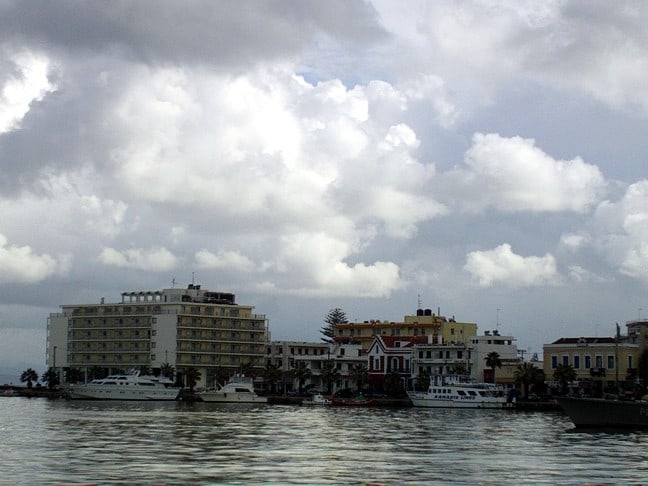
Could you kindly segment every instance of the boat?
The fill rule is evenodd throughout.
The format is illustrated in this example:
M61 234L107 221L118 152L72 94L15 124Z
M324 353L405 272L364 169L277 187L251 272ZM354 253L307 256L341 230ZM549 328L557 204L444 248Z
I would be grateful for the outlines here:
M576 427L589 428L599 427L620 428L648 428L648 401L642 400L627 400L596 398L576 397L566 396L556 398L556 400L569 417Z
M257 395L254 389L252 378L241 375L234 375L229 380L227 384L218 388L205 390L197 393L197 395L203 402L230 403L267 403L267 398Z
M414 407L443 408L470 408L481 409L486 408L495 409L504 408L507 402L507 397L502 388L490 383L479 383L466 380L459 377L435 376L426 391L407 391L408 396Z
M374 402L374 398L366 397L362 395L360 395L351 398L337 397L332 398L332 405L337 406L371 406Z
M332 404L331 400L324 397L322 394L316 393L310 397L302 400L302 405L311 406L327 406Z
M114 374L101 379L95 379L85 384L68 384L64 389L67 398L74 399L117 400L139 400L143 401L154 400L174 400L179 396L180 388L169 386L168 382L163 378L151 376L141 376L139 371L135 370L131 372L122 374Z

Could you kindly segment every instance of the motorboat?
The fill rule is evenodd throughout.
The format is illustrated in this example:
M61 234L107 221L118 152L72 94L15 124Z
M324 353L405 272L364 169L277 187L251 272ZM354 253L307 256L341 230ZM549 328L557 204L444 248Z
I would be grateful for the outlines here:
M589 428L601 427L618 428L648 428L648 401L642 400L629 400L594 398L565 396L556 398L557 402L567 414L576 427Z
M502 408L506 405L507 399L503 389L491 383L478 383L456 377L434 376L426 391L407 391L408 396L414 407L442 408L486 408L495 409Z
M228 403L267 403L267 398L259 396L255 391L252 378L241 375L233 375L225 385L214 389L205 390L197 393L197 395L203 402Z
M327 406L332 404L332 400L328 399L321 394L316 393L309 397L302 400L302 405L311 406Z
M152 376L141 376L139 371L135 370L129 373L109 375L105 378L93 380L85 384L68 384L64 389L67 398L72 399L124 400L174 400L179 396L180 388L170 386L163 378Z

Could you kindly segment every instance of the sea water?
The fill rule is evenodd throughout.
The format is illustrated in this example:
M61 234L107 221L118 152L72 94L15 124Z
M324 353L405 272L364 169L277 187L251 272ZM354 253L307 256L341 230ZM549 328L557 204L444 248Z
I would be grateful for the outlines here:
M466 410L446 409L314 407L173 402L116 402L49 400L42 398L0 397L0 484L57 484L66 483L125 484L537 484L648 483L648 431L579 431L561 412L519 412L507 410Z

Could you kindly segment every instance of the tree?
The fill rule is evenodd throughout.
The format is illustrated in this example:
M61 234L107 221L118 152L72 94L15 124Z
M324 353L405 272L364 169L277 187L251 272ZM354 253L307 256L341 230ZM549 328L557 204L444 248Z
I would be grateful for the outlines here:
M160 367L160 371L161 375L171 380L173 380L173 379L175 375L175 370L174 366L167 362L163 362Z
M454 375L462 376L467 374L466 366L465 363L456 363L450 367L450 373Z
M427 391L430 385L431 379L430 375L426 368L419 368L419 373L416 378L415 389L419 391Z
M312 377L312 372L305 361L297 361L293 367L294 378L298 380L298 385L299 395L301 395L304 382Z
M321 374L323 382L327 385L327 392L330 396L332 394L333 384L339 381L341 377L340 373L334 361L332 360L328 360L323 363L322 368Z
M72 383L72 384L81 382L84 378L84 376L81 370L77 368L68 368L65 372L65 381L68 383Z
M492 375L493 383L495 383L495 368L501 368L502 364L500 356L497 352L493 351L488 353L485 359L486 361L486 366L492 369Z
M639 355L637 366L637 370L638 376L644 385L648 383L648 347Z
M224 367L220 366L218 366L214 371L214 385L223 386L226 384L229 378L229 375L227 371Z
M364 383L368 375L368 370L366 365L361 363L355 365L351 367L350 374L351 379L356 383L357 389L360 392Z
M323 336L325 336L320 339L325 342L330 343L334 342L335 330L335 324L348 323L348 320L344 311L338 307L334 309L330 310L324 320L326 325L322 327L320 331Z
M395 370L390 371L385 378L384 385L384 390L387 395L391 397L398 397L404 395L404 389L402 379L400 374Z
M256 374L256 370L253 363L249 362L244 364L241 367L241 372L244 376L254 378Z
M539 370L533 363L529 362L525 362L519 365L518 365L514 373L514 379L516 383L521 385L522 389L523 396L528 399L530 385L535 382L538 375Z
M574 369L571 365L562 363L557 365L553 373L553 378L560 383L561 387L561 394L566 396L568 388L568 382L575 380L577 375Z
M185 376L186 382L189 387L190 391L194 392L193 391L198 381L201 377L200 371L194 367L188 367L185 372Z
M270 363L266 365L263 374L264 382L270 384L271 390L274 384L276 386L279 382L283 380L283 373L280 367L275 364Z
M25 381L27 384L27 389L31 389L33 385L33 382L37 382L38 380L38 374L31 368L29 368L21 373L20 381L24 383Z
M153 374L151 367L147 365L143 365L139 367L139 372L141 376L149 376Z
M50 367L47 371L42 374L41 377L42 381L47 384L49 391L53 390L56 386L60 385L60 381L58 372L54 368Z

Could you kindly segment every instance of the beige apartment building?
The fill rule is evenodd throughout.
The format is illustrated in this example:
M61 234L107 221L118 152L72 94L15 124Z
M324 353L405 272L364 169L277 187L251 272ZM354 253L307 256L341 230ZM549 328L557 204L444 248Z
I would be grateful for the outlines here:
M359 343L364 351L368 350L375 336L393 336L397 337L428 336L431 344L466 344L477 332L477 323L456 322L454 316L449 318L434 313L429 309L418 309L415 315L406 315L402 322L372 320L360 322L338 324L334 325L334 340L339 343Z
M186 289L176 288L152 291L123 292L119 303L106 303L103 298L99 303L61 305L61 312L50 314L47 325L47 364L60 372L68 368L78 368L89 378L95 371L108 372L149 366L156 373L166 363L173 366L181 379L188 368L195 368L202 374L197 386L213 386L217 369L231 375L238 371L245 365L252 365L262 371L264 364L265 345L268 337L266 315L255 314L253 306L237 304L233 293L204 290L200 285L190 284Z

